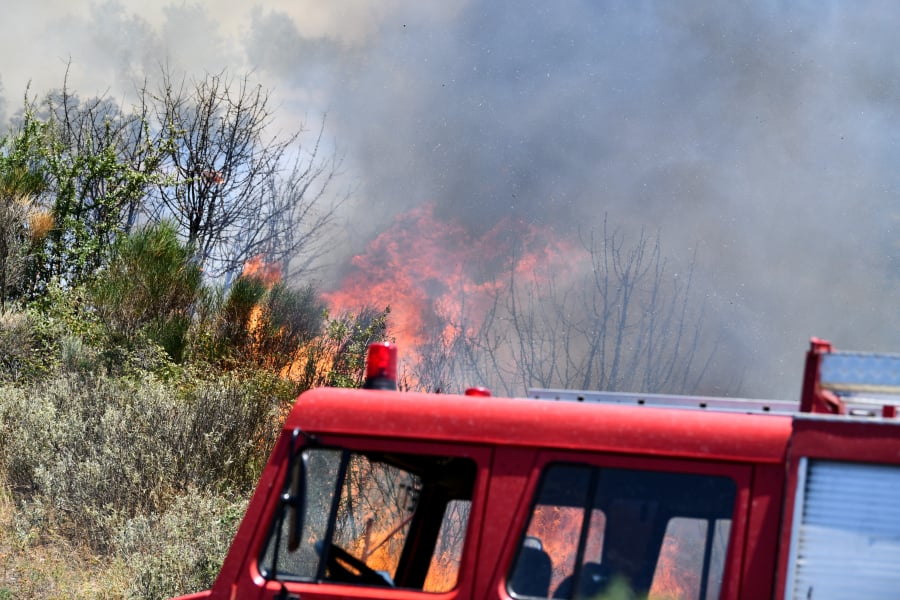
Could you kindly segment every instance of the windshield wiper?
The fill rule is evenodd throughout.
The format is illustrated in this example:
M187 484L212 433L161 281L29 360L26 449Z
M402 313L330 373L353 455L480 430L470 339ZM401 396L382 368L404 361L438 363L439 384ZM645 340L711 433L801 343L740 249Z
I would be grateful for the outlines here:
M285 480L284 490L280 496L280 511L276 530L270 571L267 575L268 579L281 582L281 590L276 598L285 599L293 597L288 595L284 582L278 579L278 559L281 548L281 540L286 518L289 526L287 552L294 552L299 546L305 508L305 492L302 488L302 484L305 479L306 467L306 460L304 454L300 451L314 439L302 432L298 427L292 431L289 449L287 472ZM298 445L302 436L308 444Z

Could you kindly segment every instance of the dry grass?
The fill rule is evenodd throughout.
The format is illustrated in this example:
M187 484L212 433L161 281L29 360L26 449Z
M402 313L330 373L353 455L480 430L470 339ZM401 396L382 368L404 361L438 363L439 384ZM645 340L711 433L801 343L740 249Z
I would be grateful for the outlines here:
M36 210L30 214L28 219L29 225L30 240L32 244L38 244L44 239L55 226L55 220L53 216L50 212L43 210Z
M211 586L246 507L245 499L232 500L206 495L184 495L165 515L134 519L127 523L115 541L116 551L105 555L98 554L83 544L79 545L52 532L42 531L32 523L27 510L17 510L10 494L5 489L0 496L0 600L66 600L161 599L205 589Z
M131 571L122 561L112 561L92 555L87 549L78 547L66 540L50 536L39 536L16 511L11 496L6 489L0 492L0 599L5 600L47 599L51 600L74 599L92 600L126 598Z

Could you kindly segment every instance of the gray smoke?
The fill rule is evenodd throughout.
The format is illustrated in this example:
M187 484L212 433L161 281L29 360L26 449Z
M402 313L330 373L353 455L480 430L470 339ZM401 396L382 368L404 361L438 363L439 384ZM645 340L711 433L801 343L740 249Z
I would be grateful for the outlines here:
M803 355L810 335L826 337L842 348L897 350L898 316L892 305L897 296L897 134L900 69L897 39L898 12L892 3L784 3L545 2L474 2L448 22L412 25L399 13L356 59L343 64L331 98L342 137L350 140L364 176L364 199L371 211L392 214L424 201L437 202L441 216L463 221L477 232L507 213L553 227L569 237L608 214L612 223L661 231L665 253L682 266L697 248L700 263L697 281L708 297L709 318L736 352L748 394L794 397L799 389Z
M4 90L3 85L2 78L0 78L0 119L6 114L6 100L4 96ZM0 122L0 135L4 135L7 130L7 123L1 119Z
M848 3L834 0L727 2L475 0L453 3L343 1L331 3L283 3L280 10L255 8L238 16L212 12L211 3L172 5L152 19L116 3L101 5L66 35L74 63L99 64L114 88L170 59L190 70L252 69L280 98L287 127L328 112L328 138L346 155L346 177L357 189L346 220L349 251L358 252L397 215L425 202L435 203L439 217L463 223L477 234L509 215L549 227L571 239L607 217L628 231L659 231L673 270L683 269L697 252L696 284L706 298L709 324L734 348L748 395L795 397L800 384L803 354L810 336L822 336L847 349L898 350L898 292L898 109L900 105L900 9L890 0ZM19 93L4 76L8 99Z

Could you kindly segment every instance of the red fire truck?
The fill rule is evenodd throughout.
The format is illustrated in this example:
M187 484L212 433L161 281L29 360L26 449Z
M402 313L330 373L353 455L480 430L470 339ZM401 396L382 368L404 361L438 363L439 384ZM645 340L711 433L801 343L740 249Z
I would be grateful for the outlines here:
M900 427L895 408L900 401L900 356L835 352L826 341L812 340L800 402L531 389L528 398L498 398L477 387L460 396L395 391L396 347L381 344L371 347L366 389L317 389L302 394L291 411L212 590L186 598L230 598L431 600L556 598L745 599L900 598Z

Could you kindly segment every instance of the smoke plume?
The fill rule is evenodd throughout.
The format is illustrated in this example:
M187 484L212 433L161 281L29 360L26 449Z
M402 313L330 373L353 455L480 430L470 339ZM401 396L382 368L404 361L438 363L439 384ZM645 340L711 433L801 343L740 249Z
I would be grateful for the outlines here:
M281 106L278 120L288 129L326 114L328 139L346 158L345 180L356 190L345 214L344 249L357 254L398 215L428 203L436 216L477 237L507 217L547 227L573 241L606 218L627 232L658 231L673 273L697 257L695 284L706 300L708 325L719 333L745 378L743 394L796 398L807 341L814 334L847 349L897 350L898 246L896 240L900 93L900 11L891 1L722 2L475 0L451 3L369 0L269 2L264 9L236 1L159 5L136 1L89 4L59 1L35 7L20 3L5 16L7 35L0 37L0 72L7 111L14 111L29 79L34 93L59 86L68 63L71 86L83 95L108 94L123 98L166 62L192 73L250 70L271 90ZM332 255L335 279L350 255Z

